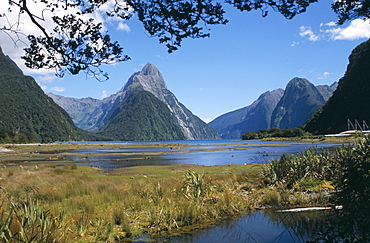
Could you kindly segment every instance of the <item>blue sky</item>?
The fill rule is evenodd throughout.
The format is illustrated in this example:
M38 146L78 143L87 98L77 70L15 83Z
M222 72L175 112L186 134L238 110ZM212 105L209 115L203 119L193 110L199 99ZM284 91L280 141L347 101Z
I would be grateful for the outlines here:
M230 22L223 26L211 26L211 37L204 39L188 39L184 41L181 48L169 55L165 46L158 43L158 38L147 36L140 22L134 19L126 22L106 21L105 25L111 35L119 41L125 51L132 59L114 66L106 66L102 68L110 74L110 79L105 82L99 82L82 74L75 76L68 75L59 80L51 73L23 70L35 78L44 91L70 97L82 98L84 97L103 98L118 91L133 73L140 70L148 62L154 64L164 76L168 89L172 91L178 99L182 103L203 120L208 122L222 114L251 104L262 92L284 87L294 77L306 78L315 85L332 83L339 80L345 72L349 55L356 46L370 37L370 24L357 19L342 26L335 26L336 16L330 7L329 0L310 5L307 12L297 16L292 20L288 20L279 14L271 10L268 16L263 19L260 11L242 12L226 5L226 17ZM4 35L0 35L0 43L5 53L9 55L23 68L19 55L22 48L15 48Z

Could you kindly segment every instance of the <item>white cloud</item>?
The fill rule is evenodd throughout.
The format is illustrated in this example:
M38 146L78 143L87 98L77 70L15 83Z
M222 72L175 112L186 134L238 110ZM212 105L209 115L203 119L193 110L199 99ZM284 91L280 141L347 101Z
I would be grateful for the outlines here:
M312 27L306 26L302 26L298 29L300 29L300 36L304 37L311 41L317 41L321 38L315 34L314 33L311 28Z
M51 74L47 75L39 76L35 79L40 83L52 83L58 78L55 75Z
M321 76L316 79L325 79L330 77L331 75L331 73L329 72L324 72Z
M299 42L293 41L293 43L289 46L293 47L299 44Z
M0 14L3 14L3 17L0 17L0 26L17 31L18 35L14 32L0 32L0 44L3 50L4 54L9 55L10 57L19 67L25 74L49 74L54 73L54 70L40 69L29 69L24 64L24 60L20 57L24 55L23 48L27 47L28 45L27 35L33 35L37 36L41 34L41 30L37 28L34 24L32 24L29 18L26 14L19 14L19 9L16 7L8 5L8 1L4 1L0 6ZM54 13L45 9L45 4L38 1L28 1L27 3L29 10L37 16L41 18L36 20L46 29L47 32L52 32L53 27L53 22L51 21L51 17L57 15L64 15L70 13L75 13L77 9L59 10ZM9 7L12 9L12 12L7 11ZM44 17L45 21L41 20Z
M208 123L212 121L214 119L206 118L200 118L206 123Z
M41 89L45 91L46 89L47 91L48 87L44 85L39 84L41 83L36 83L40 86Z
M332 27L338 25L333 21L326 23L320 23L320 27L327 26L328 26Z
M125 23L121 22L119 22L117 28L117 30L122 30L126 32L130 32L131 30L129 26Z
M337 27L326 30L324 30L324 33L328 34L330 39L337 40L355 40L365 38L370 38L370 23L361 19L358 19L351 21L350 25L346 27Z
M300 36L304 37L311 41L326 40L349 40L366 39L370 38L370 25L369 20L366 21L362 19L355 19L350 22L348 26L338 26L335 22L321 23L319 27L319 34L314 33L314 32L310 26L302 26L298 29L300 29Z
M104 100L104 98L108 97L108 91L104 90L102 92L101 98L103 98Z
M51 87L50 90L57 92L64 92L65 90L65 88L63 87L53 86L55 87Z
M55 70L39 69L30 69L25 66L24 62L21 58L24 54L23 48L27 47L29 42L26 37L28 35L40 36L41 32L30 20L26 14L19 14L19 8L13 6L9 6L9 1L3 1L0 5L0 13L4 17L0 17L0 26L2 27L11 28L19 32L19 35L9 32L5 33L0 31L0 45L4 53L10 56L11 58L25 74L32 74L51 75L55 73ZM40 24L45 28L47 32L51 32L54 27L54 23L51 19L52 16L63 16L69 14L75 14L79 10L76 8L69 8L65 10L62 8L57 9L55 12L45 9L45 4L40 1L28 1L27 4L31 12L41 19L37 19ZM118 25L123 31L130 31L129 25L121 23L122 19L116 17L108 19L105 13L113 8L116 3L116 0L109 0L106 4L102 5L97 11L90 15L85 15L80 18L86 19L93 18L96 23L102 22L104 27L103 31L107 30L105 23L110 21L115 22L121 21ZM117 3L123 7L126 5L125 1L119 2ZM9 13L8 8L13 11ZM45 21L40 20L43 18Z
M199 88L200 91L204 91L204 88Z

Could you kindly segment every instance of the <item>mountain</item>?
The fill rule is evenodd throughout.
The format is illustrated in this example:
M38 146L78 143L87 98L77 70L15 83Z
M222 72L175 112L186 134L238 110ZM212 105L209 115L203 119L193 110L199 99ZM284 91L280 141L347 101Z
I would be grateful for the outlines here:
M363 120L369 124L370 118L370 82L370 40L369 40L357 46L352 52L349 58L349 63L344 76L339 80L337 88L333 95L323 107L316 112L306 124L306 130L314 133L321 134L338 133L347 130L347 122L349 118L353 124L355 119L362 123Z
M95 136L76 127L68 114L49 97L42 90L32 77L24 76L22 72L11 59L4 55L0 46L0 88L1 92L0 101L0 130L30 133L34 135L38 142L66 141L88 139Z
M219 135L216 131L196 116L182 104L180 103L172 92L168 90L162 75L153 64L149 63L144 66L142 70L133 74L122 88L115 94L102 100L98 100L90 98L80 99L68 98L49 94L54 100L68 112L79 127L91 130L100 131L107 128L107 124L119 113L115 110L126 106L121 103L126 101L134 95L139 94L139 91L146 91L154 95L160 101L164 103L171 112L171 116L184 135L186 139L218 139Z
M305 79L297 78L293 78L287 85L285 91L281 89L265 92L255 101L250 105L245 107L222 115L213 120L209 124L220 133L221 137L225 139L235 139L240 138L245 133L249 131L257 131L261 129L266 129L275 126L280 128L293 127L304 125L307 119L321 106L330 98L337 86L336 82L329 86L325 85L314 86Z
M97 130L98 119L103 112L102 104L101 100L92 98L84 98L80 99L67 97L62 96L51 93L46 93L50 97L68 113L74 122L76 126L82 129L88 130L92 131Z
M185 137L180 128L172 117L171 113L167 106L151 93L146 91L139 91L138 93L133 95L121 103L112 116L113 117L107 124L103 126L102 131L97 133L102 135L112 137L118 140L126 141L133 140L145 140L149 141L154 140L183 140Z
M268 91L259 96L260 97L249 106L227 113L218 117L209 123L209 125L216 129L220 133L221 137L225 139L240 138L245 133L249 131L258 131L259 129L268 128L270 127L272 113L277 104L283 95L284 90L280 89L277 89L272 91Z
M320 85L316 86L316 87L321 95L322 95L325 101L328 101L331 96L332 96L334 91L337 89L338 83L339 82L334 82L333 84L329 86L330 85Z
M323 105L325 104L325 100L316 87L306 79L302 78L293 78L287 85L283 96L277 105L272 113L271 122L271 127L286 128L294 128L300 125L304 125L309 118Z

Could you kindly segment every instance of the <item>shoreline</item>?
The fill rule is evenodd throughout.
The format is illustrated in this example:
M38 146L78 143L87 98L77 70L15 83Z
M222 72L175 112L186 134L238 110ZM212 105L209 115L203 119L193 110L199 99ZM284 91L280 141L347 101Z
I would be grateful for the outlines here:
M111 143L54 143L41 146L37 144L19 145L7 145L6 148L15 151L0 153L0 161L13 162L12 167L0 167L1 187L13 204L22 203L26 200L41 204L35 204L39 210L45 210L50 213L51 220L58 220L57 229L52 234L68 238L67 242L104 242L117 240L132 240L143 234L156 235L178 233L190 228L207 225L224 217L233 217L263 208L297 206L322 206L328 204L324 188L318 187L318 192L307 194L303 192L289 191L280 194L279 188L264 185L261 172L265 164L251 164L199 165L194 164L146 165L116 168L108 171L101 168L88 166L77 166L76 161L66 159L66 155L75 155L74 149L117 149L128 145ZM170 152L170 144L156 144L150 146L167 147ZM205 145L196 145L202 147L199 151L209 151ZM288 202L283 197L284 193L290 194ZM6 207L8 198L3 197L3 206ZM95 156L89 153L82 156ZM217 147L223 149L224 144Z

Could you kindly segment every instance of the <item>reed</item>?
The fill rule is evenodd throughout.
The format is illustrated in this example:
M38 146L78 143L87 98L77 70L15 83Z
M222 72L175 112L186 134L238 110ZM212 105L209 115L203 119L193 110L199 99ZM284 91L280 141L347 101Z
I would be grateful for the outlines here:
M233 193L237 184L244 182L242 178L220 173L210 175L205 172L199 172L188 170L159 178L152 178L145 176L131 177L103 175L95 168L69 166L60 168L47 166L40 167L20 167L12 170L12 176L2 178L2 186L1 209L0 213L2 240L6 242L17 242L21 238L25 242L112 242L132 239L144 233L154 234L200 223L241 212L249 209L250 202L241 194Z

